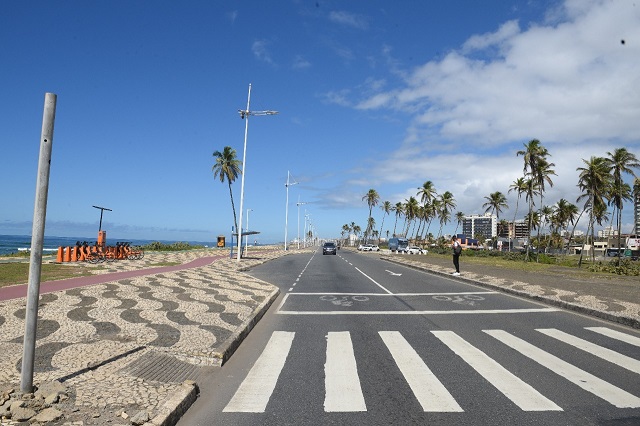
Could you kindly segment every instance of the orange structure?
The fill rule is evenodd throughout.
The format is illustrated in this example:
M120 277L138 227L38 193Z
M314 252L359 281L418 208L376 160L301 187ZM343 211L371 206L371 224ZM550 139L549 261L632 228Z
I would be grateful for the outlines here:
M58 249L56 260L56 262L61 263L63 262L63 251L64 251L63 247L60 246Z

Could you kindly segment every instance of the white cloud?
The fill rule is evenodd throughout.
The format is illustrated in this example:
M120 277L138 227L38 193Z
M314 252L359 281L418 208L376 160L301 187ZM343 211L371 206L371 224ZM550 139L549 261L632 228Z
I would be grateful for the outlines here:
M362 30L366 30L368 27L368 23L365 17L347 12L343 11L333 11L329 13L329 20L335 23L346 26Z
M299 55L294 58L292 66L293 69L305 69L311 67L311 63L303 57Z
M252 45L252 51L255 57L260 60L273 65L275 61L273 61L269 50L268 49L270 42L266 40L256 40Z

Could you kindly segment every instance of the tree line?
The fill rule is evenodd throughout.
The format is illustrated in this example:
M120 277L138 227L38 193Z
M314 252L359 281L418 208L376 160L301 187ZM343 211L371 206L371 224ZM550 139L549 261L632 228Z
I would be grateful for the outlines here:
M587 235L591 234L591 242L595 240L595 223L600 225L609 220L609 206L617 224L618 247L621 247L622 212L625 202L633 200L634 193L640 195L640 182L633 170L640 167L640 163L635 155L624 148L618 148L602 157L593 156L588 160L582 159L583 165L575 170L579 172L577 187L581 191L574 204L563 198L552 205L544 205L544 197L547 189L553 187L553 176L557 176L553 164L550 160L551 155L537 138L523 144L523 149L516 152L516 156L524 158L522 176L517 177L509 187L507 192L517 194L513 223L516 221L522 195L527 203L528 211L524 218L531 241L531 230L537 230L536 240L540 243L540 230L547 225L550 231L549 245L554 237L561 246L569 227L573 226L566 247L570 245L576 226L583 214L588 214ZM395 204L389 201L380 202L381 198L376 189L370 189L361 199L368 204L369 214L363 236L365 242L383 235L384 221L388 214L395 213L393 235L403 235L416 241L433 241L434 237L430 230L432 223L439 225L436 240L442 239L442 227L450 222L456 206L454 195L449 191L438 193L432 181L427 180L417 190L416 195ZM499 218L503 210L509 208L506 196L499 190L484 197L485 202L482 206L486 212L496 215L500 234L508 222ZM352 222L342 225L341 235L352 233L359 237L361 227ZM375 229L376 222L372 216L373 208L379 204L383 214L379 231ZM457 223L455 233L465 217L463 212L457 211L454 216ZM624 174L634 178L634 188L624 182ZM526 245L525 260L530 260L531 243ZM536 259L540 251L536 249ZM580 260L584 251L584 242Z

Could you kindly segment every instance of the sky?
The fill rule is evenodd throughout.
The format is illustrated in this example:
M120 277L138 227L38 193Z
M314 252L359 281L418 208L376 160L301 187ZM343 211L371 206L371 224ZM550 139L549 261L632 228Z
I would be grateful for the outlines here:
M624 147L640 158L640 4L637 0L495 1L324 0L238 1L6 1L0 2L0 189L0 234L31 234L45 92L57 95L45 232L49 236L89 237L98 233L100 213L93 205L105 207L102 226L108 240L127 238L178 241L214 241L218 235L230 236L233 220L228 186L213 177L214 152L230 145L242 161L246 124L237 111L245 108L251 83L250 111L278 110L278 115L249 117L244 175L243 222L260 234L252 238L260 243L280 242L294 237L304 232L305 216L320 238L338 238L343 224L354 222L364 230L370 210L362 197L372 188L380 194L380 201L403 202L429 179L439 193L452 191L459 212L482 215L486 196L498 190L508 196L509 207L500 217L513 219L518 198L507 189L523 172L523 158L516 155L530 139L539 139L548 150L557 172L543 202L550 206L562 198L576 203L578 171L584 160ZM395 218L374 207L375 228L393 229ZM632 204L623 208L623 233L632 231ZM235 207L240 217L241 181L239 177L232 185ZM443 232L454 233L455 221L444 226ZM526 213L521 200L518 219Z

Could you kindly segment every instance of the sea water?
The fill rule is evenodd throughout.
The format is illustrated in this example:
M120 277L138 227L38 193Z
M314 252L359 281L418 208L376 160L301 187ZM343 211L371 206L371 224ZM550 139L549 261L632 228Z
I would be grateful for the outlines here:
M29 250L31 245L31 236L25 235L0 235L0 256L17 252ZM96 238L78 237L67 237L45 236L43 246L43 254L52 253L56 253L59 247L75 246L77 241L83 242L86 241L90 244L95 243ZM107 239L107 245L114 245L118 241L126 241L133 245L146 245L155 241L159 241L166 244L171 244L176 241L150 240L130 239L124 240ZM215 247L215 242L207 242L185 241L190 244L211 247Z

